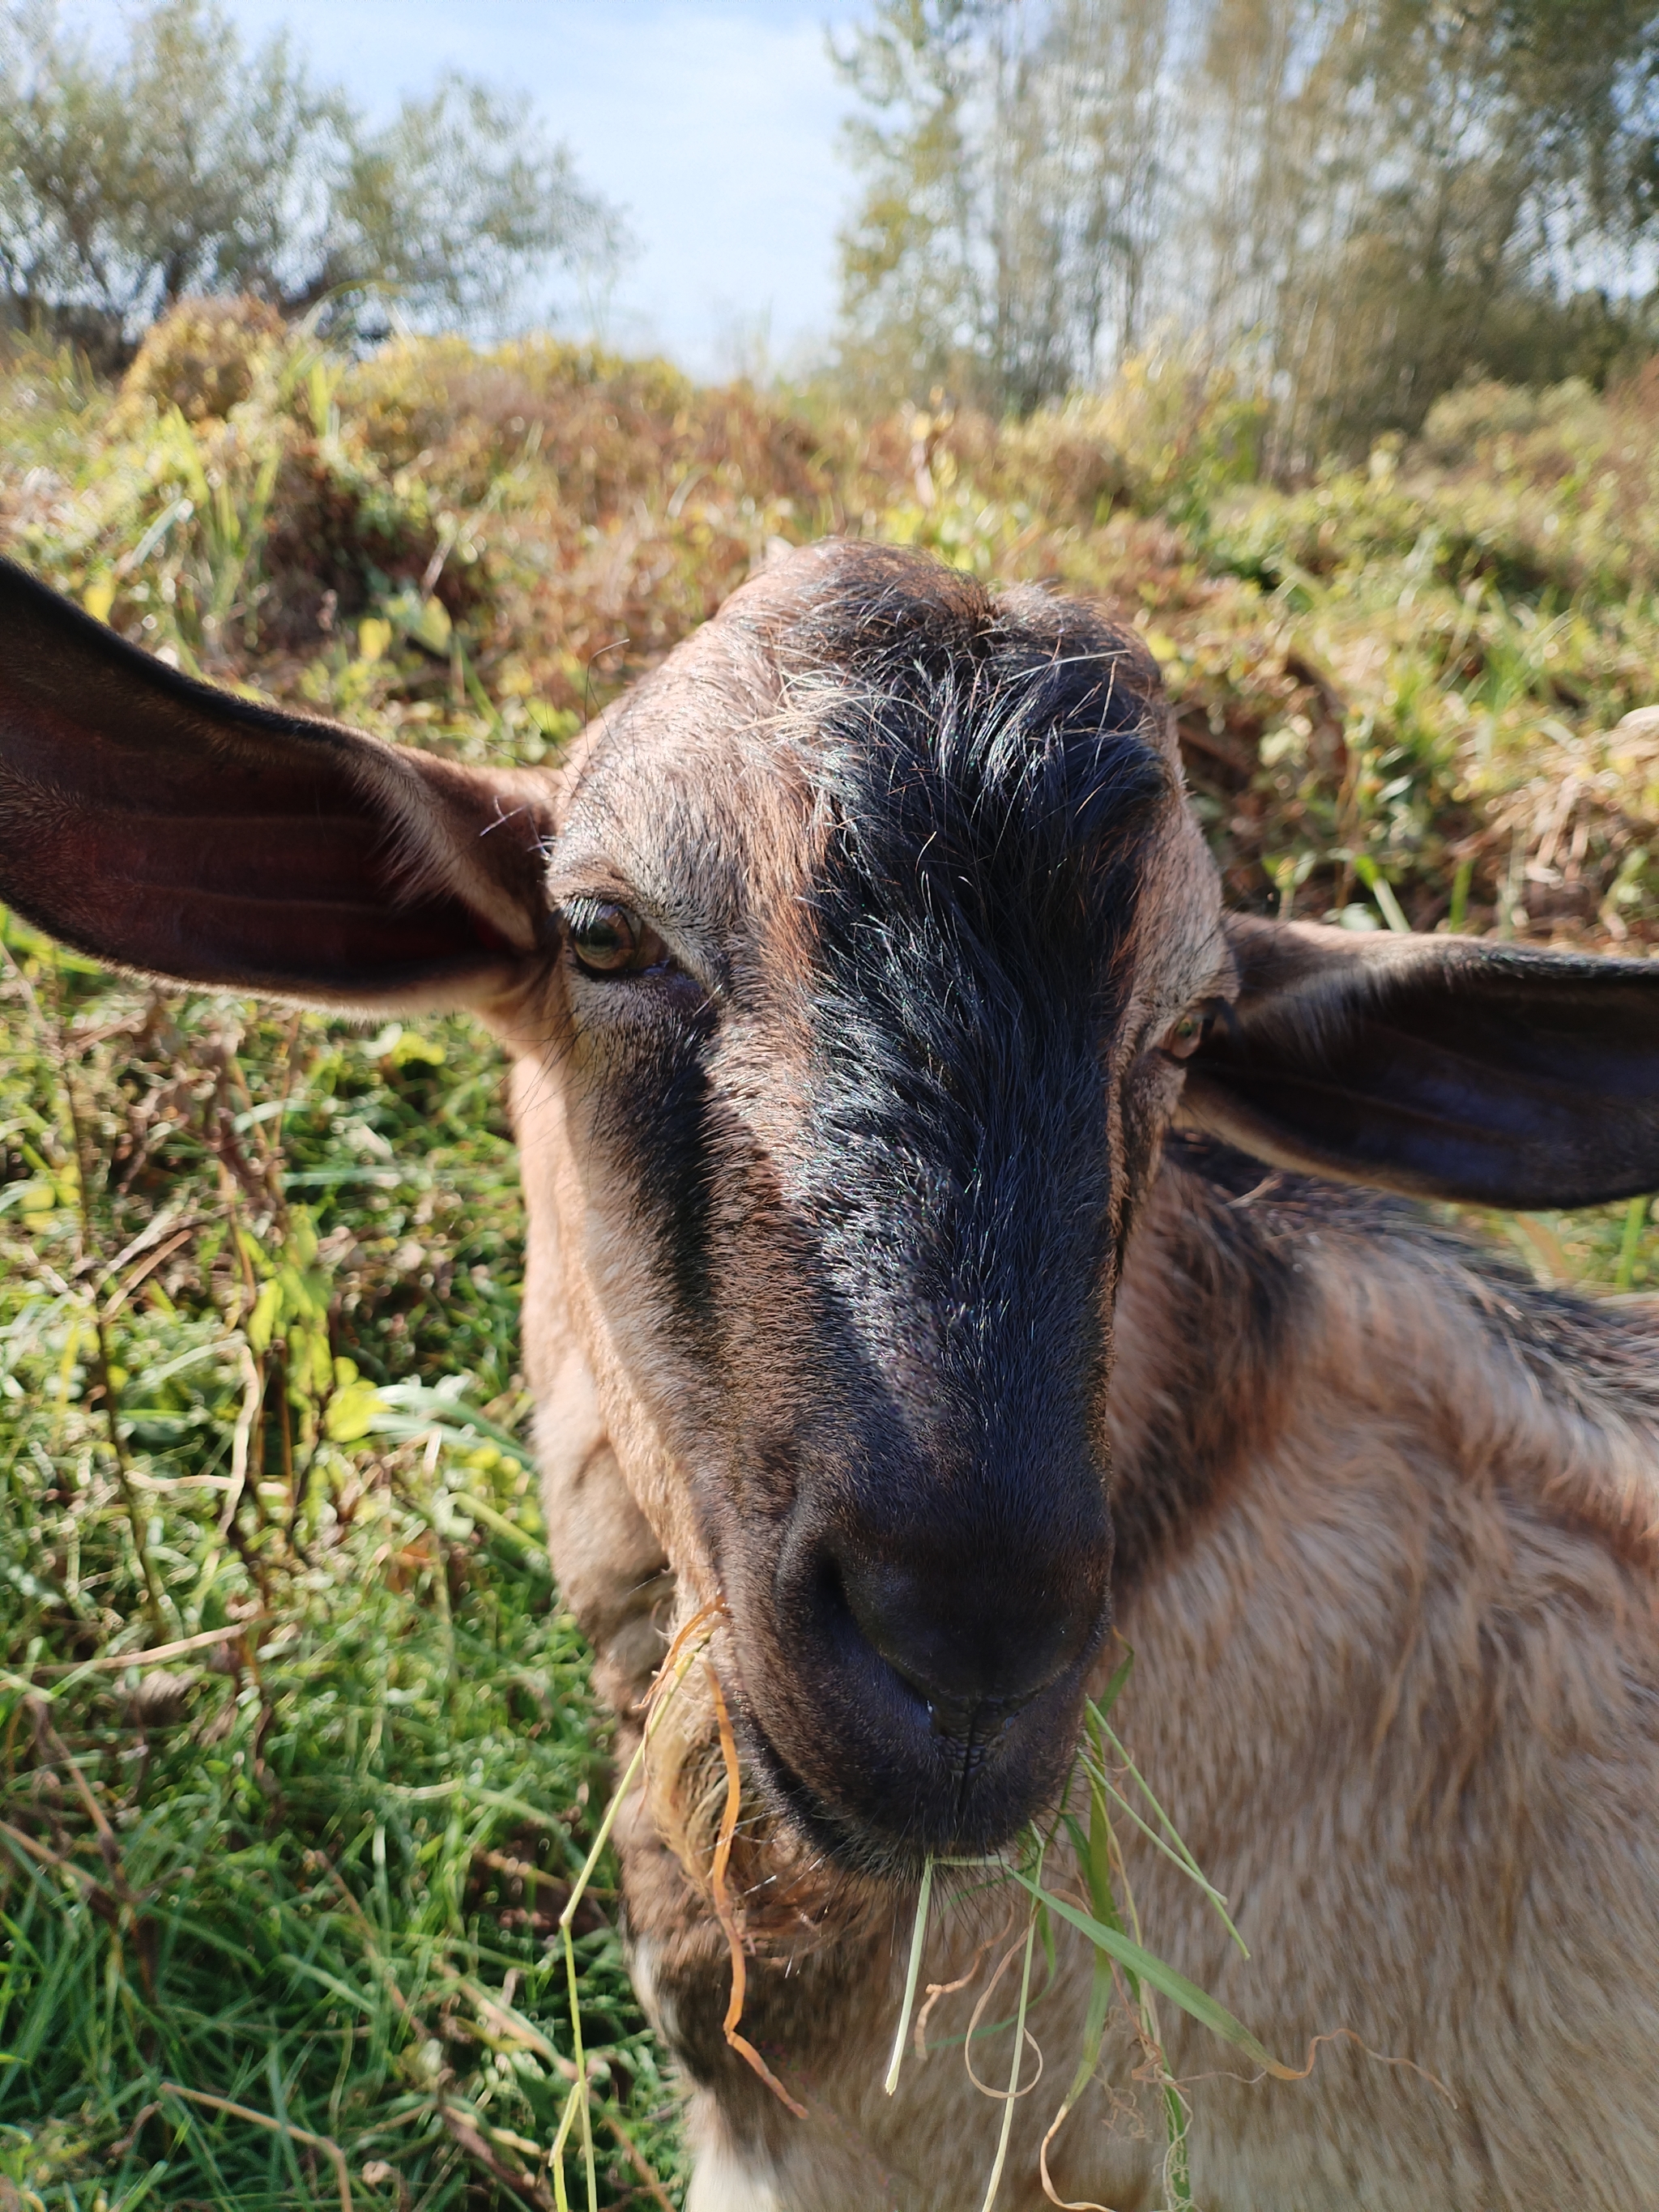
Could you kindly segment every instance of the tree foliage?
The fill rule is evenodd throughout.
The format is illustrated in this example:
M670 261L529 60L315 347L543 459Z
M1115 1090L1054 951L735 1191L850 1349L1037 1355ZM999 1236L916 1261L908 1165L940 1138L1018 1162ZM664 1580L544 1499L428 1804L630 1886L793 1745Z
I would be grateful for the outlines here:
M1659 198L1659 8L1646 0L882 0L836 59L863 104L849 139L866 189L842 241L848 359L921 389L941 380L994 405L1023 410L1100 376L1161 325L1200 335L1217 351L1248 350L1263 388L1274 393L1281 458L1355 443L1386 426L1416 427L1437 393L1479 366L1523 377L1600 371L1630 341L1652 272L1649 237Z
M994 0L885 0L837 62L870 112L850 125L850 150L871 183L842 243L848 316L890 374L918 385L967 379L980 396L1024 410L1086 375L1109 336L1138 328L1167 181L1160 148L1168 0L1059 0L1042 12Z
M426 100L406 100L389 125L372 130L338 88L317 84L281 34L250 55L213 0L161 0L130 21L125 52L103 54L64 27L52 0L14 0L0 8L0 283L15 321L120 342L187 293L249 292L295 315L324 302L360 302L370 291L393 294L408 316L484 323L499 317L528 278L553 262L580 268L611 261L623 243L618 217L577 180L567 150L541 136L524 97L505 97L459 75L447 75Z

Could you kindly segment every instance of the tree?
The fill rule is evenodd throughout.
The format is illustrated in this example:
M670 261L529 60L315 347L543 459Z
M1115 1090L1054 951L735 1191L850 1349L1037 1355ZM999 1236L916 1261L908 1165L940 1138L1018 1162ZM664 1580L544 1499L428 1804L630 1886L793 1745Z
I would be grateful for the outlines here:
M234 28L211 0L162 0L131 21L126 53L106 59L64 29L52 0L12 0L0 9L0 276L16 319L55 329L100 328L118 343L187 292L250 291L293 314L326 301L349 307L377 291L394 294L407 313L475 323L503 314L528 279L552 263L582 268L612 261L623 243L619 217L576 179L567 150L543 139L525 99L505 98L458 75L445 77L429 100L406 101L389 126L372 133L338 89L315 85L282 35L246 56Z
M1095 372L1103 357L1133 343L1146 299L1148 252L1158 234L1166 182L1164 66L1169 33L1170 0L1060 0L1044 9L998 0L885 0L836 62L871 111L851 125L848 147L871 185L842 241L846 320L857 342L916 384L951 381L998 406L1028 407Z
M881 0L837 61L865 105L848 140L867 189L842 241L846 353L921 387L940 380L994 407L1022 410L1097 379L1158 325L1218 354L1247 350L1277 406L1279 460L1296 466L1389 427L1414 428L1439 392L1500 351L1510 373L1529 343L1554 372L1616 352L1619 332L1638 329L1659 190L1659 7L1651 0Z
M1281 451L1302 459L1361 444L1381 428L1415 428L1437 394L1479 366L1536 376L1571 367L1575 331L1607 356L1610 325L1638 328L1649 216L1634 183L1652 164L1659 9L1620 0L1569 8L1556 0L1384 0L1371 7L1261 8L1258 14L1294 25L1280 44L1291 58L1268 125L1272 152L1258 156L1256 190L1243 198L1255 218L1256 291L1238 302L1272 333L1273 362L1289 392L1279 424ZM1237 105L1236 45L1213 35L1206 68L1216 103Z

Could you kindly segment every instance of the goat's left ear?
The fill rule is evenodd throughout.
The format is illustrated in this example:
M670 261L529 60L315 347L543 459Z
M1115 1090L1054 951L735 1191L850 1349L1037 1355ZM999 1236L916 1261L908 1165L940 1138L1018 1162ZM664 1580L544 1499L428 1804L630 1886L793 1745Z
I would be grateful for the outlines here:
M1615 960L1453 938L1370 935L1230 915L1225 925L1242 983L1237 1002L1216 1020L1188 1067L1183 1118L1271 1164L1422 1196L1524 1209L1592 1205L1659 1189L1659 961Z

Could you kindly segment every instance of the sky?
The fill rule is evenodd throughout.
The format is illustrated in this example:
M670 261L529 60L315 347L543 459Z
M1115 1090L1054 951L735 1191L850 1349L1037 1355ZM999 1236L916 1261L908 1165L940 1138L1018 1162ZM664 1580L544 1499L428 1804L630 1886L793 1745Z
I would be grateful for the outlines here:
M826 52L825 23L844 27L861 11L854 0L220 0L251 44L285 25L319 78L340 82L374 120L393 112L402 94L426 92L448 66L530 94L551 134L568 144L580 179L623 210L638 248L603 309L605 335L628 350L663 350L695 374L721 374L753 364L757 337L772 360L786 363L828 335L836 301L835 234L853 191L853 176L837 151L838 127L850 104ZM64 10L100 38L117 36L131 9L123 0L83 0Z

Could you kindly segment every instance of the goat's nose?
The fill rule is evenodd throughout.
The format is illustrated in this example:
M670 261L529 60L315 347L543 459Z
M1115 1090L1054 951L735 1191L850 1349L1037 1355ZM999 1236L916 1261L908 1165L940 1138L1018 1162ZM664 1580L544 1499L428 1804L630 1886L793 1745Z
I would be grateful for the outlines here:
M1070 1604L1056 1592L1017 1588L1022 1577L1004 1576L994 1560L988 1572L968 1580L907 1565L842 1558L836 1562L844 1603L864 1641L929 1709L936 1727L949 1735L969 1735L976 1717L999 1723L1008 1718L1066 1671L1093 1640L1098 1609Z

